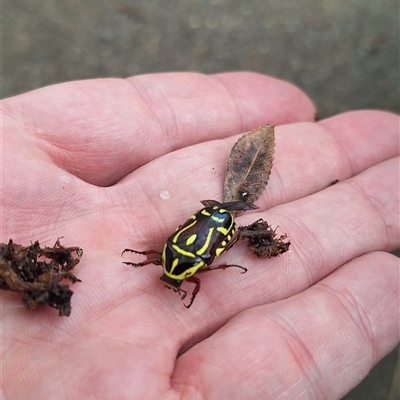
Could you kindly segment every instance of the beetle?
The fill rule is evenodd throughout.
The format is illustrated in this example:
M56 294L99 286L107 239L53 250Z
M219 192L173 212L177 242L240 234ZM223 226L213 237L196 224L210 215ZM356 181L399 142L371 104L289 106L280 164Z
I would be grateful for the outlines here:
M124 262L124 264L136 267L141 267L149 264L162 265L163 269L163 274L160 279L165 283L165 287L173 290L181 295L181 300L185 299L187 292L180 287L184 280L195 284L189 304L183 306L190 308L200 289L200 279L193 275L204 271L234 267L242 269L244 273L248 270L241 266L232 264L212 265L213 260L230 249L239 239L239 232L236 228L234 218L231 211L244 210L253 210L258 208L255 204L243 202L232 202L220 203L214 200L204 200L200 202L206 206L194 214L183 224L179 226L173 234L166 240L162 252L153 250L139 251L126 248L122 253L130 252L147 256L147 260L139 263Z

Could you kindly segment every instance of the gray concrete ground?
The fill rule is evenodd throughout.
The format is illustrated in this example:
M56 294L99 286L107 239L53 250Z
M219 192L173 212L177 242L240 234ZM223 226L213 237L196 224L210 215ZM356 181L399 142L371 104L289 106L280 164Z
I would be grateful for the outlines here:
M257 71L291 81L308 93L317 105L320 118L351 109L372 108L399 111L399 4L397 0L288 0L279 2L270 0L66 0L2 0L2 57L1 94L2 98L43 86L64 81L96 77L125 76L160 71L193 70L207 73L235 70L248 70ZM397 355L393 352L353 391L345 399L387 399Z

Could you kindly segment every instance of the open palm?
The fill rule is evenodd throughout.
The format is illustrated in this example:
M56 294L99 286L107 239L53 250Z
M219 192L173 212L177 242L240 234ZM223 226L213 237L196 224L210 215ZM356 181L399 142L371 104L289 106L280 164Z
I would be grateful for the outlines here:
M339 398L361 380L375 364L399 342L399 262L387 252L399 246L399 117L385 112L358 110L315 123L315 108L305 95L288 83L252 73L232 73L209 76L182 73L141 76L124 80L108 79L63 83L2 101L2 243L9 240L26 245L35 240L50 247L59 236L64 246L81 246L85 253L75 272L82 282L73 285L72 316L61 318L48 307L33 312L25 309L16 293L1 293L2 393L6 399L183 399L248 399ZM247 267L246 275L235 269L212 271L202 274L202 287L191 309L186 309L177 294L162 287L160 266L148 265L138 270L125 265L121 261L141 260L140 256L120 254L123 249L161 249L166 238L208 199L222 200L224 172L231 147L242 133L269 122L276 125L276 143L274 163L268 186L257 203L260 208L236 219L243 226L263 217L282 234L287 232L292 243L289 252L274 259L257 259L243 242L236 245L218 260ZM182 283L190 292L192 284ZM329 186L337 178L340 183Z

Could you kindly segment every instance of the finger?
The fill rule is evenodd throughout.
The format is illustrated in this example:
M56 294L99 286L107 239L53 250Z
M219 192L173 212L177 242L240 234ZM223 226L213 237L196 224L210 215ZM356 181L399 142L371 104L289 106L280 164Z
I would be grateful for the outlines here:
M336 269L357 257L375 250L392 250L398 246L400 229L398 215L399 194L391 191L398 183L397 175L392 172L398 167L399 159L391 159L367 170L351 179L308 197L269 210L242 217L248 223L261 217L268 221L272 226L281 225L279 234L287 232L291 241L290 251L275 259L257 259L243 243L239 244L218 259L219 264L229 263L248 267L247 274L241 274L232 269L224 271L211 271L201 275L201 289L190 311L184 310L177 294L170 291L163 291L157 278L162 272L160 267L135 270L135 274L146 274L151 281L147 283L145 302L152 308L162 308L165 313L165 321L177 320L175 337L181 347L187 348L216 329L238 312L253 306L269 303L301 292L330 274ZM192 284L184 282L182 287L190 293L194 289ZM143 292L144 288L135 287L130 291ZM154 306L158 300L160 305Z
M310 100L298 89L288 83L254 73L231 73L206 76L192 73L145 75L124 80L107 79L73 82L46 88L6 100L4 106L6 113L25 127L30 127L39 146L62 168L88 182L103 186L112 184L139 166L162 155L186 146L247 131L259 125L267 123L281 124L296 121L310 121L314 119L315 110Z
M214 303L223 308L230 303L233 309L238 304L256 301L251 305L274 301L298 293L322 279L339 267L354 258L375 250L391 251L397 248L400 242L400 225L398 213L399 191L391 191L398 183L398 179L393 172L398 165L399 159L392 159L371 168L349 180L313 195L258 214L255 219L260 216L274 226L280 225L279 233L287 232L291 241L291 246L288 253L272 260L255 259L245 246L236 246L223 257L233 264L246 265L250 264L255 273L247 274L241 276L230 274L230 276L220 274L222 281L219 287L209 284L211 277L204 277L204 286L212 286L212 298L209 303ZM231 284L222 282L234 280L236 290L232 291ZM242 218L251 223L251 215ZM224 286L228 289L221 295L221 290Z
M340 398L358 383L380 359L390 351L399 341L399 312L398 308L399 288L399 260L387 253L372 253L353 260L330 276L306 291L289 299L246 311L226 324L220 330L191 349L178 359L172 379L172 388L188 396L200 393L203 398L218 398L241 399L245 393L246 399L275 398Z
M24 206L20 203L30 201L25 192L35 199L37 212L42 213L47 221L62 220L65 204L73 205L73 218L92 213L96 204L108 210L102 220L118 227L121 236L126 238L125 247L143 246L149 243L160 244L175 228L200 206L199 200L207 197L222 200L223 180L228 156L236 138L232 138L200 144L157 159L134 173L113 191L94 192L93 187L87 188L80 180L43 160L29 160L30 167L19 171L11 167L3 182L4 201L28 209L24 215L19 214L7 220L18 230L29 231L29 227L33 222L35 230L41 229L48 230L48 227L31 218L31 203ZM275 158L269 183L261 198L257 202L262 208L269 208L313 193L326 187L334 179L343 180L381 160L393 157L398 151L398 116L381 112L354 112L331 118L324 123L324 129L315 124L286 125L277 128ZM27 163L26 154L37 149L30 145L24 148L15 134L13 148L3 139L3 165L13 165L18 159L18 166ZM358 144L350 147L345 144L348 138ZM146 228L143 233L140 221L146 221ZM139 237L142 242L135 245ZM46 238L52 235L46 232Z
M399 155L399 136L398 132L400 120L398 115L379 111L355 111L338 115L315 124L304 123L300 124L293 124L281 128L282 134L278 130L274 164L265 200L268 207L301 198L326 188L335 180L343 181L378 163Z
M338 116L325 121L323 125L306 123L285 125L276 129L276 148L271 175L267 186L257 204L264 210L310 195L328 187L335 178L343 181L372 166L376 163L398 156L398 130L399 118L395 115L383 112L354 112ZM143 246L151 240L160 241L164 239L193 212L200 207L199 201L205 198L213 198L222 201L223 183L227 159L237 136L223 140L200 144L165 156L141 168L115 187L119 204L127 213L140 221L146 220L146 230L137 231L138 225L132 218L121 221L121 227L126 226L127 231L124 236L130 239L131 246L140 237ZM149 218L149 210L157 210L157 218ZM351 146L347 145L347 140L360 144ZM382 129L383 135L377 135L378 129Z

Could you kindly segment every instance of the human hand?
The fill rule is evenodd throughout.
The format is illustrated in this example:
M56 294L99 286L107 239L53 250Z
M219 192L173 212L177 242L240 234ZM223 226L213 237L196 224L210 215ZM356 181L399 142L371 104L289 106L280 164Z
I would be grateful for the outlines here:
M60 398L171 399L177 398L244 399L340 398L353 387L399 342L399 260L386 252L399 246L399 117L385 112L359 110L314 123L315 110L305 95L289 84L257 74L232 73L207 76L183 73L140 76L124 80L104 79L68 83L49 87L2 101L2 243L11 238L17 243L28 244L35 239L49 246L61 235L63 246L82 246L85 255L74 271L83 282L73 285L72 316L60 319L55 310L45 308L32 312L18 304L19 296L8 292L1 293L2 395L10 399ZM208 198L222 201L222 187L227 158L239 134L268 123L276 124L276 148L270 181L257 203L260 209L237 218L238 225L246 225L261 217L288 234L292 243L288 253L273 259L257 259L243 242L236 245L218 260L248 267L246 275L233 270L207 272L201 275L202 287L192 307L187 311L177 294L162 287L160 266L149 265L137 270L122 264L121 252L125 247L141 250L161 248L166 238L195 211L202 207L199 201ZM337 178L341 182L328 188L328 184Z

